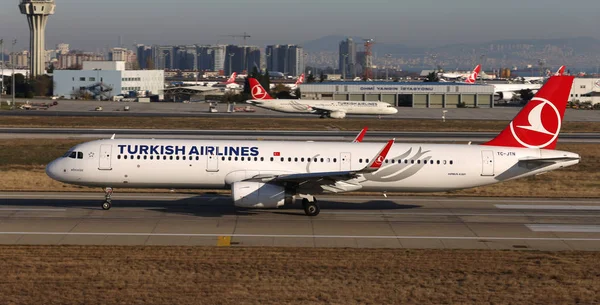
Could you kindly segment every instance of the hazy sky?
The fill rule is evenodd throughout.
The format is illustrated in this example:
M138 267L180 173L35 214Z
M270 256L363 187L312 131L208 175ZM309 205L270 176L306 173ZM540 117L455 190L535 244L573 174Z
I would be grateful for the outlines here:
M50 17L47 28L47 48L59 42L71 43L72 48L92 50L116 46L120 34L126 47L134 43L155 44L242 43L241 38L230 38L222 35L248 33L252 36L247 43L262 46L268 43L299 43L333 34L375 38L377 42L400 43L416 46L434 46L457 42L475 42L499 39L528 38L560 38L576 36L591 36L600 39L600 0L436 0L401 1L367 0L304 0L300 1L272 0L239 1L223 0L145 0L57 0L56 14ZM28 47L28 27L26 19L19 13L17 0L0 0L0 37L6 41L15 36L19 41L18 48Z

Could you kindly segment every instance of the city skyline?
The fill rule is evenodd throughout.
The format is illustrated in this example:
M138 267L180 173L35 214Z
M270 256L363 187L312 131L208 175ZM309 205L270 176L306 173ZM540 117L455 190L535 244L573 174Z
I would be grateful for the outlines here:
M531 39L588 36L600 39L595 13L600 7L600 3L592 0L580 0L576 5L555 0L545 1L543 7L532 1L486 1L474 3L468 0L439 3L428 1L417 3L399 3L388 1L377 1L366 3L334 1L321 1L285 2L269 0L256 1L251 3L234 1L206 1L199 3L189 0L177 0L164 3L134 0L94 2L88 1L58 0L56 13L48 23L47 30L46 49L60 42L71 43L72 49L99 50L118 46L119 39L125 47L131 48L134 43L172 45L196 43L205 44L243 44L242 38L226 37L249 32L248 44L263 47L270 44L300 44L329 35L359 36L372 38L381 43L401 43L413 46L438 46L453 43L473 43L504 39ZM28 24L18 12L18 0L11 4L4 4L0 14L1 37L7 39L17 38L17 49L28 49ZM88 18L91 11L96 18Z

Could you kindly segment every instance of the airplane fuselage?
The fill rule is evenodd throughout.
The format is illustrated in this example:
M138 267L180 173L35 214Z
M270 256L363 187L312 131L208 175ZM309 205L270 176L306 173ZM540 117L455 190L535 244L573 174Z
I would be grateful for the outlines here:
M75 146L63 157L55 160L46 167L47 175L56 180L76 185L101 187L162 188L179 188L202 189L226 188L234 183L261 175L279 175L286 174L359 170L365 166L381 147L380 143L285 142L279 141L235 141L122 139L92 141ZM308 188L303 190L312 194L341 192L359 190L367 191L414 192L446 191L475 187L528 176L579 163L579 156L573 153L551 150L475 145L431 144L405 144L397 143L391 150L381 168L375 172L361 175L357 178L346 181L340 181L329 187ZM522 164L519 160L530 158L566 157L574 157L572 161L548 164L533 167L529 164Z
M378 115L393 114L397 113L397 109L391 105L387 103L375 101L347 101L325 100L309 100L287 99L255 100L249 100L248 102L258 107L286 113L311 113L336 112L347 114L372 115ZM328 111L323 111L324 108Z

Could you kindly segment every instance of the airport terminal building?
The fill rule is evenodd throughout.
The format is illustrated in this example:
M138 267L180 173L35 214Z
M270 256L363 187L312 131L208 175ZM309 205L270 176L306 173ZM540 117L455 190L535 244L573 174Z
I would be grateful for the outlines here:
M68 99L74 99L83 94L88 95L94 99L110 99L115 96L122 94L128 96L131 92L135 92L139 96L162 95L164 87L164 71L160 70L125 70L125 61L84 61L82 70L55 70L53 74L53 78L55 86L54 95L63 96Z
M452 83L445 82L441 83L409 82L328 82L320 83L301 84L300 89L303 99L340 100L363 101L382 101L400 107L431 108L456 108L459 103L464 103L466 107L492 108L494 104L494 89L493 85Z

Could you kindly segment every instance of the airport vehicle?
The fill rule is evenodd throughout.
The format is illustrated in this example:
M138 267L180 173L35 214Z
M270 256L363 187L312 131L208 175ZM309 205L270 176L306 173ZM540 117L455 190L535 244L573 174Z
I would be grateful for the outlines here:
M476 187L539 174L577 164L581 157L575 153L555 150L557 140L573 80L572 76L554 76L546 84L497 137L481 145L410 143L395 144L393 139L384 144L376 143L264 141L235 141L164 139L106 139L79 144L69 150L61 157L47 165L46 172L53 179L70 184L105 188L105 200L101 207L107 211L112 205L111 196L113 187L142 188L170 188L203 189L230 188L234 206L248 208L274 208L293 203L296 198L301 198L305 213L310 216L319 215L320 208L315 195L355 191L390 192L439 192Z
M248 100L247 103L263 108L281 112L292 113L303 113L316 114L322 117L328 117L338 119L345 118L347 114L374 115L396 114L398 110L388 103L376 101L353 101L319 100L285 99L273 99L257 80L253 78L249 78L252 100Z

